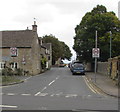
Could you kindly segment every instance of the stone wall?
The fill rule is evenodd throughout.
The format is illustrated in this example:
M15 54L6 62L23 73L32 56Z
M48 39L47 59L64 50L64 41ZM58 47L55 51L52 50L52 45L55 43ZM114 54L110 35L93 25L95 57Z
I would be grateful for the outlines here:
M100 73L108 75L108 62L98 62L97 67L97 72Z

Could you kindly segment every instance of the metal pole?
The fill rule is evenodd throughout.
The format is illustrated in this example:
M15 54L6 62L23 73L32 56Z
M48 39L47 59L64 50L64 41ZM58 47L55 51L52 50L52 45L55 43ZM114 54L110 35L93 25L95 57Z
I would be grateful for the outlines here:
M95 84L96 82L96 78L97 66L97 57L95 57ZM97 31L96 29L95 36L95 48L97 48Z
M110 30L110 57L111 59L111 55L112 43L112 32Z
M97 48L97 29L96 31L96 39L95 44L95 48Z

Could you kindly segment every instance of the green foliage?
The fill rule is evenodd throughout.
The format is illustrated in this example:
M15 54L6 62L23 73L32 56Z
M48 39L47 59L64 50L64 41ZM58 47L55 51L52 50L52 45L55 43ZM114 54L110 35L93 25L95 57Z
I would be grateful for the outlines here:
M106 10L105 6L99 5L96 6L98 7L92 8L94 9L90 12L86 13L82 20L80 24L76 26L75 31L76 34L74 38L74 44L73 49L76 51L78 59L82 60L83 61L92 61L92 48L96 47L95 46L95 32L97 29L98 33L98 49L99 47L101 52L100 59L98 60L105 61L109 58L110 35L109 31L113 32L112 33L112 56L116 56L120 54L118 51L120 51L120 22L117 17L116 17L114 12L107 12L107 8Z
M2 70L1 73L2 71L2 76L10 76L14 75L14 71L11 69L7 67L7 68L2 69Z
M15 83L20 82L20 79L15 78L17 77L11 76L2 76L2 85L11 84L9 83L14 83L17 82Z
M19 68L14 70L14 71L10 68L7 67L3 69L2 69L1 73L2 71L2 76L12 76L16 75L20 76L23 75L23 70Z
M52 35L47 35L49 36L45 35L43 38L43 42L48 43L52 43L52 64L54 65L56 61L60 58L65 59L65 58L70 59L70 58L72 55L70 50L68 46L63 42L58 40L58 38L56 38L56 37Z
M14 74L14 75L18 75L19 76L23 75L23 70L24 69L17 68L19 69L15 69ZM24 71L27 75L29 73L26 71Z
M60 43L62 54L61 58L64 59L68 59L69 61L71 57L72 55L72 54L69 48L64 42L60 41Z
M45 69L46 68L46 64L47 60L45 57L42 57L41 60L41 65L42 69Z

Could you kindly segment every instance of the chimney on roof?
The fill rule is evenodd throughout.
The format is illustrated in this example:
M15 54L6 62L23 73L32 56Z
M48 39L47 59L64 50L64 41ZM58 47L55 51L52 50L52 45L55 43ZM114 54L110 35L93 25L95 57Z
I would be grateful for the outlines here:
M28 26L26 30L29 30Z
M35 32L37 32L37 27L36 22L34 17L34 25L32 25L32 30Z

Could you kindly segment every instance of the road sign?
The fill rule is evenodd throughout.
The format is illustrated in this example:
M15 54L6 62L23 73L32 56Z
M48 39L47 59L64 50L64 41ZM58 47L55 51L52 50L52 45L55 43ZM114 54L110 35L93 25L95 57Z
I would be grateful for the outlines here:
M26 62L24 56L22 59L22 64L25 64Z
M93 48L92 51L92 57L95 58L99 58L100 56L100 49L98 48Z
M16 57L17 55L17 48L16 47L12 47L11 49L10 47L10 51L11 57Z

